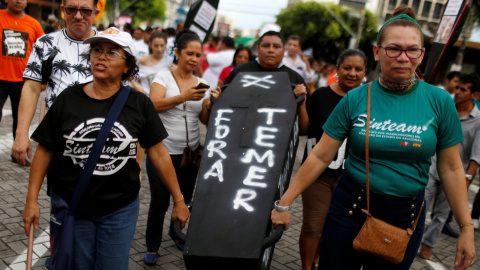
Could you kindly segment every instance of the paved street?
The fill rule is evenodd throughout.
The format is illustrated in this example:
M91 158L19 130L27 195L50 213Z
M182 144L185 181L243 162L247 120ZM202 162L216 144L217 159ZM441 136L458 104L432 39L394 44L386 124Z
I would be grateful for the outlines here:
M11 162L10 153L13 142L11 131L12 120L9 101L8 99L3 111L3 117L0 126L0 269L25 269L27 242L23 227L21 216L24 206L28 185L28 178L29 170ZM155 267L146 267L142 260L145 250L144 238L148 208L150 198L148 181L143 180L140 192L140 213L137 223L136 233L131 247L130 258L130 269L185 269L181 251L179 251L167 235L169 218L163 227L164 237L160 251L160 256ZM302 216L301 207L301 200L297 199L294 204L294 209L292 213L292 226L283 236L276 246L271 269L301 269L300 255L298 249L298 239ZM34 269L43 269L44 263L49 254L49 238L48 234L49 210L49 200L46 194L46 184L44 184L39 197L39 203L41 210L40 229L36 230L34 246ZM426 261L417 257L411 269L453 269L456 239L447 236L442 234L439 242L434 249L434 258L430 261ZM469 191L470 205L478 189L478 177ZM297 154L297 160L295 166L295 171L299 169L300 160L303 154L303 145L301 145ZM477 253L480 257L480 231L475 232ZM480 263L478 259L472 269L480 269ZM38 123L38 111L33 122ZM141 176L146 180L146 173ZM452 227L457 228L452 222Z

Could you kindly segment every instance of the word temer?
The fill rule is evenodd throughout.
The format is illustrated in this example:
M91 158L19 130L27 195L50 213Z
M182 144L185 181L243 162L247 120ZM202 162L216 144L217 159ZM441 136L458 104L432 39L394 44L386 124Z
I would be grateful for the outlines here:
M255 144L261 147L267 148L263 155L259 155L256 149L248 149L241 161L246 164L251 164L254 157L258 165L251 165L246 176L243 181L245 187L238 190L232 204L235 210L241 207L250 212L255 210L248 202L254 200L257 194L254 188L266 188L267 184L261 181L266 177L264 175L267 171L266 166L272 168L274 165L274 154L271 149L276 145L270 141L275 139L275 134L279 131L276 127L271 127L275 113L286 113L286 109L259 108L256 112L267 114L266 125L257 127L256 131ZM230 109L219 109L215 121L215 140L211 140L206 147L208 153L207 156L211 159L215 153L219 158L204 175L205 180L211 177L217 177L220 182L224 182L223 173L223 165L222 161L228 157L221 150L228 145L222 140L227 137L230 131L230 127L222 122L229 122L232 120L223 115L234 111Z

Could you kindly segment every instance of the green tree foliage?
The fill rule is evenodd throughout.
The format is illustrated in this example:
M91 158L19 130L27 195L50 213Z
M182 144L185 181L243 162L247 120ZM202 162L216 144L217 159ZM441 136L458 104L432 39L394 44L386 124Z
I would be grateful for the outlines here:
M135 25L143 21L164 20L165 16L166 6L164 0L139 0L127 9L133 14L132 23ZM122 2L130 2L133 0L122 0L120 6L122 9Z
M277 24L281 26L281 32L284 37L295 34L299 35L302 38L303 48L312 47L314 50L314 57L323 59L330 62L334 63L341 52L347 49L351 36L347 30L331 15L325 6L316 2L310 1L308 2L300 2L281 12L277 17ZM369 11L366 11L365 20L363 28L363 32L360 41L360 49L364 51L371 51L371 43L376 40L377 28L377 19L375 15ZM337 5L327 4L328 9L344 22L351 31L356 34L359 21L359 16L351 16L352 12L356 12L360 14L360 10L353 10Z

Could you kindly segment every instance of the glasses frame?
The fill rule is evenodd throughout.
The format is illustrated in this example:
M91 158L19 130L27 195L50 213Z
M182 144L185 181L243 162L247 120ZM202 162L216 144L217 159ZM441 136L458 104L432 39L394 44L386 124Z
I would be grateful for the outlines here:
M410 59L417 59L421 57L423 52L425 51L425 48L417 48L403 49L396 47L391 47L387 46L385 47L381 45L376 45L380 48L383 48L385 51L387 57L393 58L397 58L400 57L405 51L405 55ZM420 55L417 57L410 57L408 54L408 50L412 50L410 49L417 49L421 51ZM389 49L393 49L400 50L400 54L399 54L396 56L390 56L388 53Z
M122 55L119 53L115 51L105 51L99 48L92 48L90 52L90 56L96 58L100 58L102 54L105 54L105 58L110 61L115 61L121 58L125 59L126 61L127 57ZM98 56L93 55L96 54L95 50L97 50L101 51L100 54L96 55ZM111 59L113 57L116 59Z
M95 10L96 9L79 8L68 6L64 6L64 10L67 16L68 15L75 16L80 10L80 14L84 17L90 17Z

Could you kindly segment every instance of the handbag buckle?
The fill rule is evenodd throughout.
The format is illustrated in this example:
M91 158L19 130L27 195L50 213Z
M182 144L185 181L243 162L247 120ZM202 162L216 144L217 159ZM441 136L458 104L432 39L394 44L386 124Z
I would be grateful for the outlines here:
M386 238L383 240L385 242L383 243L390 244L392 243L392 240Z

